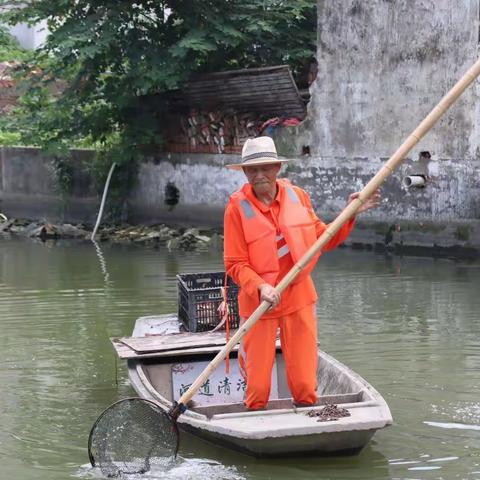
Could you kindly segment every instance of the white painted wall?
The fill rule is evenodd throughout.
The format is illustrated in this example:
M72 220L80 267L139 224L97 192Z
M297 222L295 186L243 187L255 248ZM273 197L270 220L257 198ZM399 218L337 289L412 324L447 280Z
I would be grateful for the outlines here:
M308 144L313 155L353 158L389 157L443 96L478 58L479 46L479 0L372 0L368 2L357 0L323 0L318 2L318 76L311 88L312 98L307 119L302 126L303 144ZM479 123L480 101L480 82L477 81L462 97L412 152L412 158L418 158L419 151L428 151L442 159L478 158L480 147Z
M17 39L19 43L23 48L30 49L35 49L42 45L49 33L46 20L30 28L27 24L19 24L13 27L9 27L10 33Z

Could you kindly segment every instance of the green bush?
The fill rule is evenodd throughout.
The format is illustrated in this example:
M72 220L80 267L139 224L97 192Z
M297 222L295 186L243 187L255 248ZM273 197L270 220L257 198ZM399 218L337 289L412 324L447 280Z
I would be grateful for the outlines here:
M464 225L462 226L458 226L454 234L456 239L460 240L461 241L468 241L470 238L470 229L468 226Z
M0 62L12 61L14 60L23 61L29 58L29 52L22 48L15 39L5 28L0 26ZM9 146L22 145L21 136L19 132L10 131L8 127L6 129L7 116L3 115L2 116L0 127L0 146Z
M14 132L2 131L0 129L0 146L11 146L20 145L22 144L21 139L21 135L18 133Z
M0 26L0 62L16 60L26 60L29 56L29 52L21 47L16 40L5 28Z

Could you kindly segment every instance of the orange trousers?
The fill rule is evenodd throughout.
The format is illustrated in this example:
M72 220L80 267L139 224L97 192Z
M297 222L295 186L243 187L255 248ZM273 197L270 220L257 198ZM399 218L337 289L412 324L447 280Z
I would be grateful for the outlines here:
M315 310L315 303L293 313L276 318L261 318L244 337L239 352L239 366L247 384L246 390L245 405L252 410L264 408L268 402L271 386L271 374L275 358L275 345L277 330L280 329L280 340L285 361L287 382L295 404L314 404L317 399L317 326Z

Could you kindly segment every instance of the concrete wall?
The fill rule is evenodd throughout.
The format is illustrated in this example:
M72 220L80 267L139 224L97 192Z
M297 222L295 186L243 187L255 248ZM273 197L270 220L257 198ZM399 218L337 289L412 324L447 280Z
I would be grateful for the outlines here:
M230 194L241 186L245 180L243 173L226 169L225 164L239 162L239 157L235 155L191 154L167 154L155 158L151 158L141 166L138 181L128 200L130 220L152 222L165 220L221 224L223 211ZM463 159L458 160L443 159L421 162L408 160L383 185L383 206L365 217L377 221L399 220L410 221L425 220L429 221L480 220L480 166L474 161ZM94 153L90 151L72 151L73 190L70 196L62 196L57 184L53 159L34 148L10 147L0 149L0 210L12 216L41 216L72 219L80 204L86 207L81 216L83 221L93 216L100 202L88 172L88 161ZM293 159L283 167L282 175L308 191L315 209L326 218L331 218L343 209L349 193L361 190L385 162L386 158L366 158L326 157L305 157ZM403 184L404 176L414 173L426 173L429 179L425 188L406 188ZM180 191L179 203L172 208L165 204L165 189L167 182L172 182Z
M230 195L243 184L243 175L225 168L226 164L238 162L239 155L197 154L167 154L160 158L152 158L141 167L139 174L139 181L129 199L129 210L132 218L138 221L151 222L160 219L176 223L186 222L194 224L198 223L221 226L223 221L223 211ZM180 196L179 203L172 208L165 204L165 189L167 182L172 182L179 190Z
M57 183L55 171L55 164L52 157L42 153L39 149L24 147L1 147L0 152L0 211L11 217L52 220L91 221L94 217L98 204L98 198L89 175L87 166L89 158L93 155L93 151L71 151L71 160L73 183L72 195L66 196L62 195Z
M455 161L444 159L424 163L408 161L388 179L383 188L384 202L379 209L360 217L357 228L350 240L350 244L375 245L396 244L433 249L458 247L471 248L480 253L480 167L468 160ZM240 161L235 155L168 154L147 160L141 167L137 185L128 199L126 211L129 222L162 223L221 227L224 209L230 194L244 183L243 173L226 169L225 164ZM94 190L88 172L88 161L93 151L72 151L74 187L71 196L61 196L58 192L52 158L33 148L2 148L0 152L0 210L9 217L43 219L48 221L83 222L94 224L101 197ZM360 190L383 164L385 157L367 160L363 158L350 159L343 157L305 157L291 160L284 168L282 175L309 192L315 209L326 222L333 219L345 206L349 193ZM429 176L429 182L424 189L407 189L402 182L404 175L415 172L420 164ZM179 203L172 207L165 204L165 189L167 182L172 182L179 190Z
M318 75L312 87L307 119L298 127L276 132L277 147L286 155L299 156L307 145L311 155L300 160L309 168L301 174L303 183L308 184L310 176L321 178L326 186L324 193L313 193L317 206L329 212L339 208L340 191L351 181L358 189L373 175L478 58L480 39L480 0L373 0L369 2L322 0L318 2ZM372 222L379 220L396 226L395 231L402 231L401 224L410 224L400 241L434 246L452 244L464 237L461 226L455 224L464 221L471 234L470 241L479 243L480 195L480 83L478 79L409 154L410 158L384 185L385 206L369 217ZM426 189L406 189L401 182L404 175L422 174L427 177ZM427 240L423 233L424 229L431 231L431 238Z
M479 0L374 0L367 2L356 0L320 0L318 4L318 76L311 88L312 98L309 107L308 119L300 129L302 143L309 144L312 155L349 158L364 157L367 162L373 158L390 156L402 142L478 57L479 33ZM428 151L439 159L478 159L480 137L479 133L480 87L478 81L451 109L439 123L414 149L411 157L417 159L420 151Z
M237 161L238 157L233 155L169 154L159 162L150 161L141 167L138 184L130 198L131 212L139 219L149 221L166 216L171 219L195 220L200 219L218 222L230 194L244 183L244 174L226 169L223 165ZM480 165L468 160L453 160L443 159L424 162L415 162L408 160L386 183L383 188L384 202L382 207L365 216L371 220L388 221L400 220L413 221L419 220L450 221L461 219L480 219ZM385 162L386 158L375 158L368 161L363 158L306 157L293 159L284 167L282 175L308 191L311 196L314 207L326 218L331 218L342 210L350 193L361 190ZM165 187L167 182L173 182L180 191L180 202L170 212L164 202ZM404 176L413 173L424 173L428 175L426 188L406 188L403 184Z

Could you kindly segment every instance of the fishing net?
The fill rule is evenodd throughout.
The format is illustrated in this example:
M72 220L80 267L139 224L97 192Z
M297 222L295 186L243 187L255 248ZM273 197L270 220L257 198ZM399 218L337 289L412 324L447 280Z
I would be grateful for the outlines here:
M154 465L160 468L168 468L174 461L178 448L179 436L176 422L154 402L139 398L128 398L119 401L107 408L99 417L91 429L88 445L89 456L92 466L99 467L102 473L108 477L125 478L129 475L142 474L149 471Z

